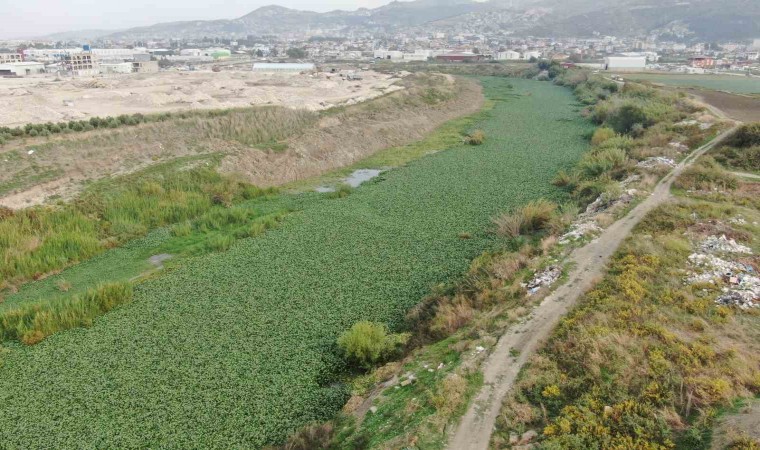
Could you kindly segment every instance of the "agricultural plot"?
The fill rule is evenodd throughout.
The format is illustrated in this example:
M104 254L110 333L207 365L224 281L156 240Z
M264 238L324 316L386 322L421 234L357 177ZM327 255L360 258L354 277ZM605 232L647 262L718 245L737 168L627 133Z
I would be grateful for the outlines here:
M256 448L281 441L289 432L310 421L324 419L340 408L347 397L347 388L337 382L345 368L336 351L335 338L359 319L387 322L393 328L401 328L406 311L435 285L462 274L474 257L499 243L488 231L492 215L540 197L562 201L562 193L549 182L559 169L571 167L588 146L583 136L593 127L579 116L570 91L544 82L484 78L485 93L496 105L477 125L487 136L486 144L475 147L462 145L431 155L384 174L344 198L332 199L317 193L301 194L303 207L280 226L259 237L239 240L227 252L207 254L136 286L133 301L97 319L93 327L59 333L32 347L13 346L0 363L0 441L11 448L113 447L220 448Z
M651 74L622 74L625 78L640 81L644 81L678 87L689 87L729 92L737 94L760 94L760 78L754 77L722 75Z

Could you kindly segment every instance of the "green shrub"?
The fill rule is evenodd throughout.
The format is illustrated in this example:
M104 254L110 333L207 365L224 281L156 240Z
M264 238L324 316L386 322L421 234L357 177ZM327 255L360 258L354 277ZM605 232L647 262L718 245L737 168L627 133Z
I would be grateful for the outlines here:
M612 178L617 178L623 174L630 165L630 161L623 150L616 148L607 148L584 154L577 167L586 178L595 178L605 174L609 175Z
M369 369L378 364L386 361L395 356L406 343L410 337L409 333L389 334L387 327L383 324L366 321L356 323L339 337L337 341L339 347L344 353L347 359L354 364L365 369Z
M713 158L708 156L702 158L683 172L673 184L680 189L693 190L733 189L738 186L738 181L736 177L722 168Z
M723 147L717 150L714 155L715 160L726 166L743 170L756 172L760 171L760 145L747 148Z
M597 146L615 137L617 135L613 129L605 127L601 127L596 129L591 139L591 145Z
M760 146L760 122L756 122L754 123L742 125L735 133L726 140L725 145L732 147L741 147L743 148L755 146Z

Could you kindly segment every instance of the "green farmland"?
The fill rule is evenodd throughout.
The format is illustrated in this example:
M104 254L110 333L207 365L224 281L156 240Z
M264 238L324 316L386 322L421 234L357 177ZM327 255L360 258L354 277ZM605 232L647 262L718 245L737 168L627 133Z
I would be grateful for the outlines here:
M563 194L549 183L557 170L571 167L589 145L584 137L593 126L580 117L570 90L547 83L499 78L483 78L485 93L495 104L476 124L488 136L484 145L453 147L386 173L341 199L314 193L298 195L299 210L288 215L282 225L258 237L239 240L227 251L202 255L135 286L134 300L96 320L91 328L60 332L31 347L12 343L0 358L0 448L255 448L282 441L288 433L310 421L329 418L345 403L348 389L339 382L346 369L336 350L336 337L358 320L381 321L399 329L407 310L429 292L432 286L460 276L479 253L500 243L489 233L491 216L539 197L561 200Z
M687 87L723 91L739 94L760 94L760 78L754 77L723 75L697 75L675 74L620 74L625 78L638 81L648 81L654 83L663 84L668 86Z

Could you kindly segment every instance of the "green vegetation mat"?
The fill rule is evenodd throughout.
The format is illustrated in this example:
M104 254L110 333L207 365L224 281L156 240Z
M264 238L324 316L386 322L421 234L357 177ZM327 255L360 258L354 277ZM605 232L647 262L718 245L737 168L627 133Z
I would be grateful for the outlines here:
M754 77L723 75L699 75L657 74L623 74L624 77L632 80L653 82L670 86L691 87L723 91L739 94L760 94L760 78Z
M0 364L0 443L9 448L116 448L149 447L176 448L255 448L282 441L288 433L309 421L329 418L347 399L348 388L336 382L344 369L336 351L335 338L359 319L385 322L398 329L407 310L421 299L433 285L461 275L479 253L498 244L488 231L492 215L541 197L562 201L563 193L549 183L558 170L571 168L588 146L584 136L594 127L579 116L570 90L546 83L498 78L484 78L485 94L496 103L477 126L487 134L482 146L459 146L418 160L385 174L343 198L332 199L320 194L303 194L302 209L289 215L281 226L257 237L239 240L227 251L203 255L136 286L133 301L96 320L93 327L57 333L34 346L13 345Z

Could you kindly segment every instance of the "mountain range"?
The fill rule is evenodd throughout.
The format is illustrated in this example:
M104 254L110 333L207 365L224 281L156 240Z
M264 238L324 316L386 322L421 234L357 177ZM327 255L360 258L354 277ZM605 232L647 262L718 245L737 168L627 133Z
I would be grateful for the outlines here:
M760 38L760 0L620 0L612 2L601 0L415 0L401 2L395 1L387 5L372 9L363 8L353 11L334 11L322 13L297 10L276 6L263 7L237 19L221 20L171 22L129 29L98 37L121 40L216 37L236 38L271 35L299 37L319 35L326 36L350 33L391 33L404 30L480 33L492 31L508 32L517 36L566 37L585 37L597 35L631 36L658 35L687 40L730 40Z

